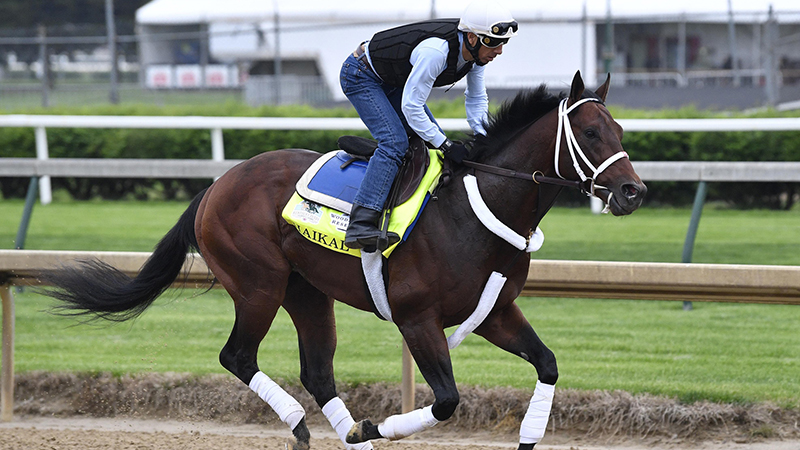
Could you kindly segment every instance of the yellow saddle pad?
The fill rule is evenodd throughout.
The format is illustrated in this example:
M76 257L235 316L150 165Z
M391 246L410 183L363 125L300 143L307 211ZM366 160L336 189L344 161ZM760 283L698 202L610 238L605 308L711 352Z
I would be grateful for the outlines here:
M282 211L282 217L289 223L295 226L299 233L307 239L331 250L359 257L361 253L360 249L351 249L344 244L345 232L349 223L349 214L304 198L295 192ZM401 241L387 248L383 253L385 257L389 256L398 245L405 241L417 220L437 183L442 171L441 154L438 150L431 149L430 165L417 190L406 202L393 208L388 229L402 237Z

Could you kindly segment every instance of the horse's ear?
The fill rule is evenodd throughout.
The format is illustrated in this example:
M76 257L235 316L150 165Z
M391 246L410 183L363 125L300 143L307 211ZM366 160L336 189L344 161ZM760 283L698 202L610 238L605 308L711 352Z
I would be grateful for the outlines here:
M607 94L609 89L610 83L610 73L608 73L607 76L606 80L603 85L602 85L596 90L596 94L600 97L603 102L605 102Z
M585 89L584 83L582 79L580 71L577 71L572 81L568 103L568 107L580 100L582 96Z

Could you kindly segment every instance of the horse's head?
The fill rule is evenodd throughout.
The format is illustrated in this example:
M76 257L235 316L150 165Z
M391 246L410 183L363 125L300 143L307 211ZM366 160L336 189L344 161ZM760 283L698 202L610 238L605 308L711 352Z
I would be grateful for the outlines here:
M567 179L579 179L585 182L586 189L606 202L608 209L616 216L630 214L640 206L648 189L634 170L626 152L622 148L621 140L623 133L622 127L614 120L604 104L609 87L610 77L594 92L586 90L579 71L572 81L569 96L563 100L559 108L559 118L558 135L556 142L556 170L558 175Z

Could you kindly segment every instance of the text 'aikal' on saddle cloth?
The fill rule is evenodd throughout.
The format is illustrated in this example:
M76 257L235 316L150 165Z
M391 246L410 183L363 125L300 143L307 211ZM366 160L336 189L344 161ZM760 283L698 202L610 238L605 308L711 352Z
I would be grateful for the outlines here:
M344 245L344 237L349 221L349 213L354 198L367 167L366 161L354 160L345 151L334 151L322 155L318 160L313 163L297 183L296 191L282 211L282 217L291 224L306 238L331 250L359 257L362 252L358 249L351 249ZM382 254L387 258L399 244L406 240L437 183L442 170L441 153L437 150L430 150L430 165L418 187L409 200L393 208L388 228L402 237L401 241L385 250Z

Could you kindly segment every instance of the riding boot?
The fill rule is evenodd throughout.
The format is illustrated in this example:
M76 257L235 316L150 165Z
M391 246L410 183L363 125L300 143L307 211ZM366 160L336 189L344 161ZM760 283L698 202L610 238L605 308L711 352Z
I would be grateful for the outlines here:
M382 215L382 211L377 211L355 204L354 204L351 211L349 224L345 236L345 245L352 249L362 249L367 252L373 252L379 249L379 240L381 232L378 227L378 223ZM399 241L400 237L396 233L390 232L387 235L388 241L380 243L381 251Z

